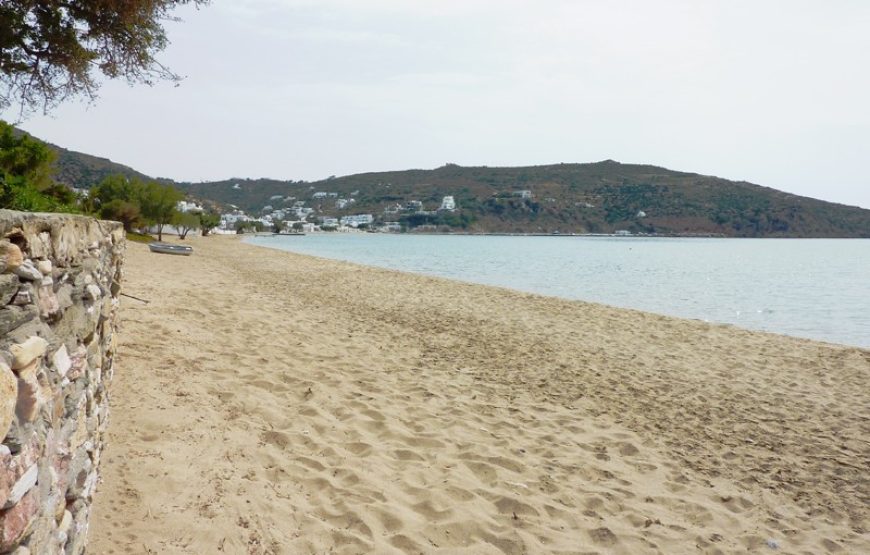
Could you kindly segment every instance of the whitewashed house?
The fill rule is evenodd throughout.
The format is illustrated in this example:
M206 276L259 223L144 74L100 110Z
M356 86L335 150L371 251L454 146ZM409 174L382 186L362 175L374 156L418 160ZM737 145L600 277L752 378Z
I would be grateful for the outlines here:
M360 225L369 225L374 221L374 217L370 214L359 214L357 215L346 216L341 218L340 223L347 226L356 228Z

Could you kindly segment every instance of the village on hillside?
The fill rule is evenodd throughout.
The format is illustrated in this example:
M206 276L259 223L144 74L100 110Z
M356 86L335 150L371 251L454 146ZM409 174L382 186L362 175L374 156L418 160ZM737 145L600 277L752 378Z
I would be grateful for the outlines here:
M219 227L214 231L227 234L251 231L272 231L276 233L291 234L318 232L356 232L360 231L394 233L407 230L407 226L400 221L400 217L414 215L422 217L457 211L457 204L453 196L444 196L439 206L427 209L422 201L411 200L404 204L394 203L384 208L381 214L362 213L339 216L334 215L336 211L347 211L355 205L357 191L352 192L347 198L341 197L338 192L314 191L308 200L292 196L273 195L269 200L271 204L266 205L256 214L250 214L231 204L231 210L221 213ZM201 206L194 203L184 202L177 207L181 212L203 210ZM415 229L422 230L428 226L419 226Z

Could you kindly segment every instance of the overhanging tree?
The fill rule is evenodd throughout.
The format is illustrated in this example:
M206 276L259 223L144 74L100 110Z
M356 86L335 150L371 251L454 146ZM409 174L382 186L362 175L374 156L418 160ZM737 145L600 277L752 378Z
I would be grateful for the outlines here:
M1 0L0 5L0 111L18 103L23 112L40 109L47 111L69 97L82 96L94 99L100 74L112 79L124 78L133 83L151 84L158 80L179 80L178 76L158 61L155 56L169 44L163 25L175 7L188 4L207 4L209 0Z

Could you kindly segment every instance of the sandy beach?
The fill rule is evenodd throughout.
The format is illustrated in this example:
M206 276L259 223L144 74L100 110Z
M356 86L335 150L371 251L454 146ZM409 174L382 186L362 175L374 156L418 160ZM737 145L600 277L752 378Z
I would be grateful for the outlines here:
M193 239L194 257L150 254L144 245L129 243L123 292L149 301L123 300L119 355L111 394L112 414L91 526L90 552L102 554L340 554L845 553L870 554L870 351L318 259L245 245L232 236Z

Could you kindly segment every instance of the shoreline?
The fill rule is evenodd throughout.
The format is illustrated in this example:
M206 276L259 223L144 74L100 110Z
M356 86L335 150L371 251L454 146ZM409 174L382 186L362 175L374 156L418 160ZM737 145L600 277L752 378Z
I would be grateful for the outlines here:
M761 237L733 236L722 234L652 234L634 233L630 234L606 233L538 233L484 232L437 232L425 231L391 232L360 230L348 231L339 231L316 231L301 233L285 233L261 232L241 234L244 236L303 235L330 235L346 233L372 233L392 235L457 236L506 236L529 237L615 238L624 239L731 239L748 240L860 240L869 241L870 237L850 237L832 236L828 237L814 236L765 236Z
M153 258L144 245L129 244L125 290L152 301L149 306L125 300L108 448L103 460L103 481L96 496L91 546L99 553L150 550L157 553L248 552L428 553L601 552L724 553L767 548L770 539L785 553L867 550L868 511L862 469L870 458L866 442L870 351L736 328L347 263L269 249L270 256L234 237L193 239L194 256Z
M273 238L277 236L262 234L240 235L238 240L250 246L266 248L274 252L286 252L302 256L310 256L321 260L343 262L367 268L373 268L432 277L459 283L474 284L541 296L604 306L614 309L636 311L661 316L694 321L714 325L730 326L745 331L761 333L768 333L782 337L811 340L838 346L870 350L870 344L862 334L851 329L832 330L828 329L805 331L803 335L794 329L783 326L783 322L731 321L720 313L714 314L719 307L715 304L706 306L706 311L695 309L696 314L689 314L686 306L668 313L664 305L643 307L635 298L633 303L619 304L615 297L594 299L580 297L573 291L559 295L542 291L540 286L534 285L527 281L516 281L512 284L501 284L480 276L458 276L434 273L431 263L427 269L409 267L403 268L392 267L379 260L382 265L372 262L349 260L341 257L341 253L320 254L303 250L291 250L296 243L259 243L258 239ZM314 237L325 237L331 234L318 232L310 235ZM282 248L285 244L288 248Z

